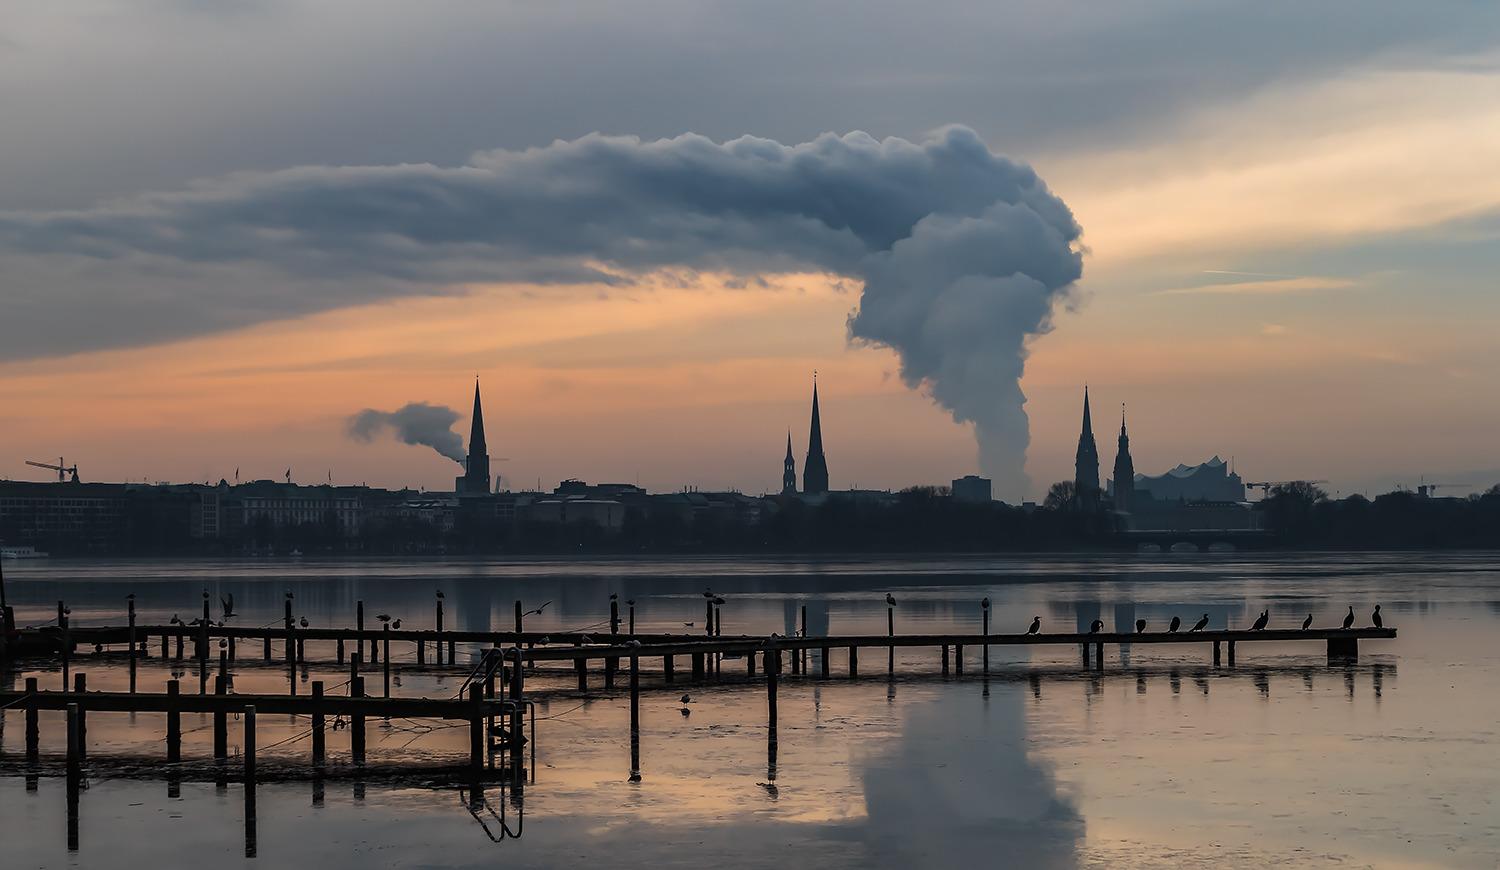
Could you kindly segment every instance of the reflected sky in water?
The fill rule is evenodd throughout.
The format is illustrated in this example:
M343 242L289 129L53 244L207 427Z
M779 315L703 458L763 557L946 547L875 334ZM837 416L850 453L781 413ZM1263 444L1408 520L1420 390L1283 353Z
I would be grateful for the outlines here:
M829 680L783 674L773 744L763 680L746 680L743 659L725 659L722 682L693 686L680 659L677 686L663 686L658 660L644 661L638 783L631 783L628 681L579 697L567 666L542 667L527 683L538 703L536 780L519 795L489 785L479 807L460 776L428 772L357 782L285 780L307 765L306 722L266 715L258 725L261 763L274 779L255 788L255 858L245 858L245 786L192 774L175 787L161 777L161 716L93 714L88 727L95 765L79 798L79 851L67 851L67 786L55 763L28 789L19 713L5 713L0 741L0 833L19 866L170 865L187 853L233 866L565 867L603 859L626 866L905 867L955 863L1049 868L1338 866L1490 868L1500 850L1499 774L1493 762L1500 720L1499 575L1491 555L1241 556L799 561L258 562L6 563L6 592L22 624L45 624L67 598L77 625L121 623L124 593L134 590L143 622L199 613L203 594L234 594L242 626L280 622L285 588L312 625L352 625L355 601L428 629L440 587L449 627L508 629L516 600L547 606L526 629L607 631L609 593L635 600L638 631L702 632L705 587L724 596L724 634L793 633L806 606L810 633L884 633L888 590L895 594L897 632L979 631L981 596L993 600L993 632L1020 632L1039 614L1048 630L1071 631L1096 619L1128 631L1143 618L1150 632L1209 613L1213 627L1245 627L1265 608L1274 627L1338 624L1351 604L1363 625L1376 602L1401 638L1363 643L1358 665L1329 667L1322 643L1241 644L1236 668L1213 667L1207 648L1152 645L1110 649L1103 674L1084 671L1076 647L994 647L985 680L978 650L965 650L965 672L942 675L937 650L898 649L892 678L883 651L864 651L858 681L847 680L847 654L834 650ZM375 768L463 764L468 732L428 723L371 723L370 756ZM411 646L393 648L398 693L439 697L456 692L463 674L416 668ZM258 660L258 646L235 669L237 691L285 689L286 671ZM77 660L93 688L124 688L122 660L112 654ZM209 756L207 722L184 716L188 757ZM156 691L174 670L153 651L140 676L142 690ZM50 689L62 678L55 666L31 661L8 679L36 676ZM299 692L314 678L335 686L345 675L333 664L298 671ZM43 714L43 754L59 750L59 714ZM501 806L523 836L493 842ZM335 770L348 755L347 732L328 735Z

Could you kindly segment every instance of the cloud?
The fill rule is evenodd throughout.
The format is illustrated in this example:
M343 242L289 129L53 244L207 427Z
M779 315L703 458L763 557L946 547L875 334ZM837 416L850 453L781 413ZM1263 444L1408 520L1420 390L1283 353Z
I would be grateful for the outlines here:
M1314 277L1288 277L1274 280L1255 281L1202 285L1188 288L1170 289L1147 294L1153 296L1222 294L1284 294L1327 290L1344 289L1356 286L1355 282L1345 279ZM1238 273L1220 273L1225 274L1242 274Z
M923 387L959 421L975 424L982 467L1006 491L1023 490L1027 423L1020 386L1028 338L1049 330L1052 306L1081 274L1080 229L1065 204L1026 166L995 155L971 129L952 126L919 143L855 133L791 145L749 136L720 144L693 134L655 141L593 135L536 149L480 152L464 166L303 167L268 173L245 173L83 210L0 215L0 247L18 262L0 283L15 304L0 334L11 355L46 355L86 349L100 341L146 342L407 294L457 292L469 282L630 284L645 273L673 266L749 275L811 267L865 281L859 310L847 323L851 337L896 349L906 383ZM109 336L57 328L84 307L109 314Z

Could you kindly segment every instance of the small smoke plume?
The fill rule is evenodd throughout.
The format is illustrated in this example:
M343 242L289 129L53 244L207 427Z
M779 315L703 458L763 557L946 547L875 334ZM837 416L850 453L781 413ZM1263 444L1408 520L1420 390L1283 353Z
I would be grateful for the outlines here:
M392 413L372 409L364 409L347 420L347 431L350 437L368 443L384 428L389 427L404 444L429 446L443 456L461 464L465 463L466 456L460 436L451 429L461 416L446 406L429 404L425 402L413 402Z
M636 274L671 266L751 274L811 267L865 281L859 309L848 321L849 337L895 349L906 384L924 388L957 420L974 424L982 470L1006 496L1024 493L1028 426L1020 384L1029 338L1049 331L1053 308L1081 275L1080 230L1069 210L1028 167L995 155L973 130L953 126L922 142L827 134L794 146L750 136L721 144L692 134L652 142L596 134L533 149L477 153L466 166L304 167L269 173L245 173L82 212L0 215L0 251L8 254L0 288L9 305L0 326L0 356L45 335L51 353L76 333L52 327L82 308L110 311L108 336L190 334L225 327L225 309L273 319L411 293L457 292L469 282L600 282L628 285ZM414 405L392 415L358 419L363 432L389 422L408 440L460 459L458 443L445 409ZM417 408L426 427L408 428L394 418ZM109 309L110 300L128 300L129 308ZM151 287L151 293L127 292L135 283Z

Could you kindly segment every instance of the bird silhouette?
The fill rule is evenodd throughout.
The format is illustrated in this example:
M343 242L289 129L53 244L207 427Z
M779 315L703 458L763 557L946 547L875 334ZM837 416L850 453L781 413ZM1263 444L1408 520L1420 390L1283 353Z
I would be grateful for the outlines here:
M711 587L706 587L703 596L707 599L711 599L714 597L714 593L712 592Z
M989 608L991 603L989 597L984 597L981 601L982 608Z
M294 597L292 591L288 588L284 593L286 599L291 599Z
M1348 614L1347 614L1343 622L1343 628L1347 629L1351 628L1355 620L1355 617L1352 605L1350 605Z
M1193 632L1201 631L1207 627L1209 622L1209 616L1206 612L1201 619L1189 630Z
M895 606L897 602L892 593L887 593L886 598L886 603L890 606Z
M639 650L642 646L641 640L636 639L627 640L626 646L634 650Z
M625 602L629 606L635 606L635 599L629 599ZM538 610L540 611L540 607Z
M581 644L590 644L594 643L593 637L586 635L582 635L579 640Z
M127 594L126 599L133 601L136 597L135 593L131 593Z
M546 606L547 607L553 602L549 601L533 609L522 614L522 616L537 615L541 615ZM612 594L611 599L615 598Z
M391 616L388 614L377 614L375 618L383 623L387 623L391 620Z
M221 596L220 600L224 618L230 618L236 616L234 612L234 597L232 593L226 593L226 596Z
M397 617L392 623L392 629L399 629L401 626L401 619Z
M169 621L169 625L181 625L182 623L179 616L175 612Z
M1103 621L1099 619L1095 619L1090 625L1089 634L1096 634L1100 632L1104 625Z
M1175 616L1171 620L1168 630L1169 633L1174 633L1178 631L1182 622L1179 617Z
M608 598L612 601L618 600L618 593L611 593Z
M1137 619L1135 625L1137 633L1142 633L1145 631L1146 623L1145 619Z
M227 649L228 645L227 639L220 638L218 645L220 649Z
M1374 610L1371 615L1372 624L1376 628L1383 628L1383 619L1380 612L1380 605L1377 604L1374 608Z
M690 694L686 693L680 697L680 703L687 704L691 702Z
M1302 630L1307 630L1310 628L1313 618L1312 614L1310 612L1303 622L1301 626Z
M723 606L726 602L724 598L719 596L715 596L712 601L715 606Z
M544 646L551 643L550 636L544 636L538 640L536 644Z
M435 597L439 599L444 599L445 595L441 589L437 589L435 592Z
M1257 631L1264 630L1268 622L1269 616L1269 611L1267 610L1261 613L1251 627L1251 630Z
M685 622L682 624L686 627L692 627L696 624L693 622Z
M1027 631L1028 636L1037 634L1041 626L1041 620L1039 615L1034 617L1034 619Z

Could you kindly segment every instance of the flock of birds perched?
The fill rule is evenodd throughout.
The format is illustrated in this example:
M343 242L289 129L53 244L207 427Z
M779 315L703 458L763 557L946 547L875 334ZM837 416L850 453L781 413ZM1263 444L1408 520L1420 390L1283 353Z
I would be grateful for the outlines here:
M1248 630L1259 631L1267 629L1270 617L1268 609L1261 612ZM1383 628L1383 618L1380 611L1380 605L1376 605L1370 616L1372 627ZM1207 628L1210 620L1210 615L1206 613L1187 631L1192 632L1202 631ZM1351 629L1357 619L1351 605L1341 624L1343 629ZM1038 634L1041 627L1041 616L1035 616L1026 633L1030 635ZM1098 634L1104 629L1104 622L1096 618L1091 624L1088 634ZM1177 633L1182 623L1179 617L1173 616L1167 629L1167 633ZM1135 624L1136 633L1146 632L1147 623L1145 619L1136 619ZM1313 614L1308 614L1301 624L1301 630L1311 629Z

